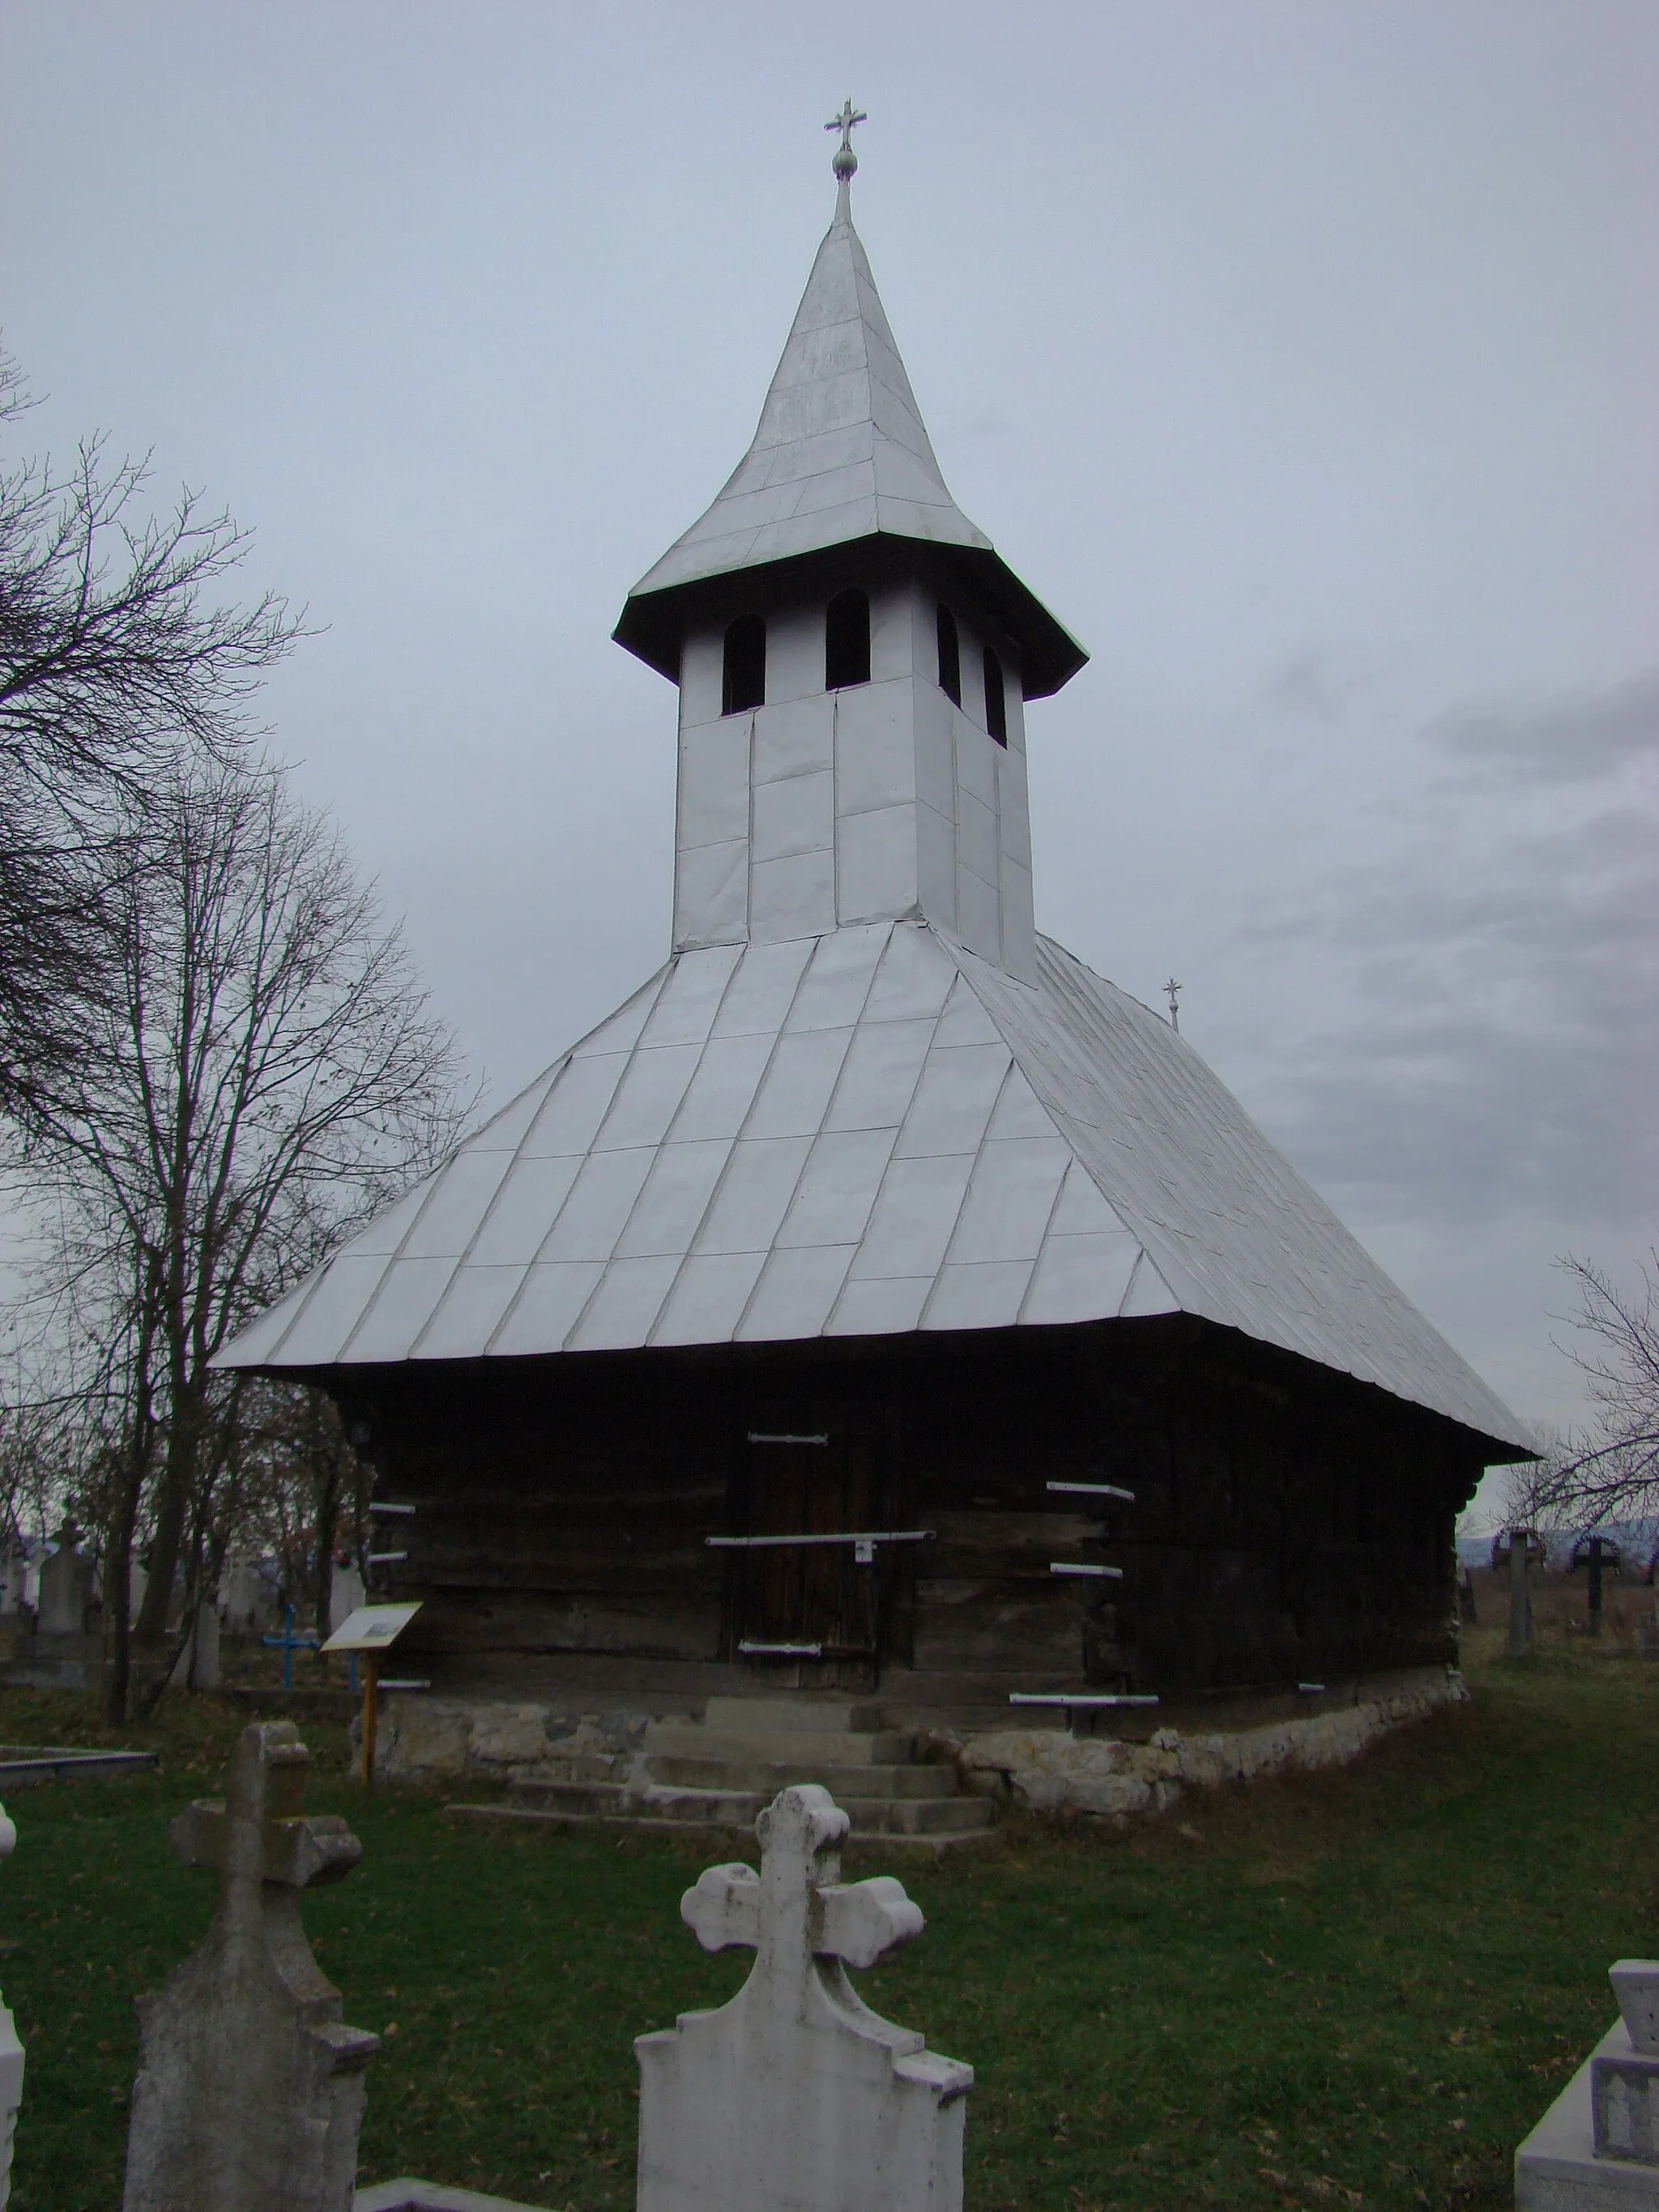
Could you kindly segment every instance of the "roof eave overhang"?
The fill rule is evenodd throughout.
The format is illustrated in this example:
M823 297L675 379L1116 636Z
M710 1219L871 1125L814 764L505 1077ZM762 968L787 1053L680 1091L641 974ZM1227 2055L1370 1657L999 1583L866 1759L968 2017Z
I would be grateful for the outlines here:
M875 542L922 550L939 566L958 572L981 604L1001 623L1020 652L1023 696L1032 700L1054 695L1085 665L1090 656L995 551L881 532L786 558L722 570L648 592L630 593L612 638L659 674L678 683L686 618L690 607L706 601L734 576L767 574L782 586L805 582L817 571L842 569L851 547Z

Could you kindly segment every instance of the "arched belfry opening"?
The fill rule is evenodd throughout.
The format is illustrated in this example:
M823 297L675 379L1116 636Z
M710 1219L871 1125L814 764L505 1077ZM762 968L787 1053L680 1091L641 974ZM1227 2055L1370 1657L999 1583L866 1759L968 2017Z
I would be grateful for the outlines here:
M725 633L722 672L722 714L727 715L757 708L766 702L766 626L761 616L751 614L740 617L731 623Z
M955 705L960 707L962 701L959 638L957 623L951 611L941 602L936 610L938 680L939 687Z
M1000 659L991 647L984 649L983 660L986 726L992 738L1006 748L1007 742L1007 729L1005 676Z
M870 605L866 593L852 586L836 594L830 602L826 612L825 637L825 689L834 690L868 683L871 673Z

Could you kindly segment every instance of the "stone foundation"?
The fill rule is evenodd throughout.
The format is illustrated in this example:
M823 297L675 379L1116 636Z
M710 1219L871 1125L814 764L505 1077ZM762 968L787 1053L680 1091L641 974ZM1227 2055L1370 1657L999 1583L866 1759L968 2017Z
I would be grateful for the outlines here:
M642 1749L649 1711L565 1715L546 1704L433 1698L419 1694L393 1693L383 1698L377 1730L376 1775L384 1779L422 1784L506 1782L526 1769L545 1775L568 1769L570 1781L625 1780Z
M1040 1811L1121 1816L1162 1811L1188 1789L1347 1763L1384 1733L1468 1698L1467 1686L1455 1671L1425 1668L1358 1686L1352 1703L1225 1729L1162 1725L1146 1741L1029 1726L969 1733L932 1732L926 1755L957 1765L964 1790ZM383 1703L376 1770L385 1779L428 1784L506 1783L526 1773L580 1783L628 1782L641 1770L650 1708L568 1715L547 1704L441 1698L393 1693Z
M1276 1772L1346 1764L1382 1734L1469 1695L1460 1673L1427 1669L1361 1688L1353 1704L1261 1725L1199 1733L1164 1726L1142 1742L1038 1729L1012 1729L969 1736L956 1749L966 1787L1008 1798L1033 1810L1121 1816L1164 1810L1187 1789L1249 1780Z

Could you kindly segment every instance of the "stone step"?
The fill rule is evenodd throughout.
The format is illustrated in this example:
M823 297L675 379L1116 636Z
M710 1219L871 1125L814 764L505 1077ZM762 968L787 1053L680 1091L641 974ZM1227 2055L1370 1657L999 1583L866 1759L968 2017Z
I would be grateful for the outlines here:
M580 1784L554 1780L525 1780L515 1783L510 1789L508 1802L516 1808L577 1816L623 1818L644 1816L693 1826L750 1827L769 1799L758 1792L714 1788L700 1790L631 1789L619 1784Z
M731 1730L678 1721L651 1721L645 1730L644 1748L647 1753L749 1765L793 1765L807 1747L799 1730ZM810 1751L813 1761L826 1765L868 1767L909 1763L915 1751L915 1735L891 1731L852 1732L815 1730L810 1733Z
M854 1834L908 1835L921 1836L980 1832L991 1827L994 1815L991 1800L972 1796L910 1799L842 1800L842 1808L849 1816Z
M447 1817L528 1828L566 1829L586 1826L668 1835L688 1827L688 1822L654 1815L577 1812L505 1803L471 1803L452 1801L442 1808ZM938 1860L951 1850L987 1840L995 1831L988 1825L933 1832L884 1832L854 1828L842 1846L856 1856L902 1850L927 1851Z
M749 1830L776 1791L661 1787L629 1790L618 1784L586 1784L556 1782L524 1783L514 1787L508 1800L514 1808L574 1817L647 1820L690 1826ZM842 1802L856 1833L920 1835L965 1832L989 1827L994 1814L989 1799L940 1796L927 1798L849 1798Z
M738 1733L808 1733L852 1734L879 1731L882 1723L879 1705L867 1702L812 1697L809 1694L798 1697L755 1697L711 1695L706 1701L704 1724L712 1730L728 1730Z
M677 1754L650 1753L644 1763L653 1782L669 1786L765 1791L768 1800L792 1784L811 1781L824 1786L840 1803L843 1798L871 1799L948 1797L958 1795L961 1784L953 1765L911 1764L844 1765L822 1762L807 1755L805 1745L801 1754L786 1762L732 1761Z

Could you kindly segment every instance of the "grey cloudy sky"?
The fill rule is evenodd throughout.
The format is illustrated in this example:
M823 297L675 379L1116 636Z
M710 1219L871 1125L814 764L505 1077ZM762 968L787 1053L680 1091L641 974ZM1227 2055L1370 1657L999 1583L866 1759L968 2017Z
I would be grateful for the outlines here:
M672 804L672 693L607 641L628 586L700 512L742 453L833 199L822 120L849 89L866 110L854 212L952 492L1095 657L1029 724L1039 925L1143 999L1182 978L1183 1029L1430 1316L1522 1413L1563 1421L1578 1407L1553 1257L1570 1249L1628 1271L1655 1235L1655 819L1659 817L1658 412L1659 14L1646 0L1089 0L1089 5L429 5L125 6L17 0L0 16L0 300L8 342L46 401L34 434L58 450L95 425L258 526L256 569L325 624L272 690L276 738L380 880L444 1008L502 1097L642 981L666 950Z

